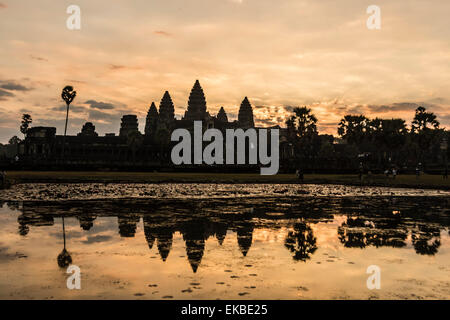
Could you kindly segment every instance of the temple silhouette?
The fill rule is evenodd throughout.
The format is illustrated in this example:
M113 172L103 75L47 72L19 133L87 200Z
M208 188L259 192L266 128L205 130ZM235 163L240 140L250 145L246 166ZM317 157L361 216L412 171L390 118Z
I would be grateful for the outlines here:
M173 166L170 159L171 149L177 143L171 142L171 135L174 129L183 128L193 132L194 121L201 121L203 130L214 128L223 132L227 129L280 129L280 160L287 159L293 154L292 146L288 142L287 135L287 129L276 126L266 128L256 127L252 106L248 98L244 98L240 106L237 120L230 121L225 110L222 106L217 115L213 116L208 112L206 98L199 81L197 79L190 93L186 111L181 119L176 119L173 101L168 91L165 92L159 104L159 109L152 101L147 114L144 135L139 130L138 117L134 115L124 115L121 120L119 134L109 133L99 137L92 122L86 122L76 136L65 136L56 135L56 127L33 127L28 130L26 137L19 147L20 160L22 168L77 169L109 168L114 169L152 169L165 168ZM227 165L234 170L239 169L243 170L258 169L256 165L243 165L235 166ZM214 169L205 165L209 170ZM248 140L246 147L248 153ZM184 165L185 169L190 165Z

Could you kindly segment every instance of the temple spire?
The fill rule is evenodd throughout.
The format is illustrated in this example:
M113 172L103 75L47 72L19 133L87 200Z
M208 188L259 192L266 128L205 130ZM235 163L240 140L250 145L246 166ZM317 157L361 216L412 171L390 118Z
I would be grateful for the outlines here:
M221 107L217 115L217 119L222 122L228 122L228 118L226 113L223 107Z
M238 121L241 127L245 128L249 128L254 127L254 119L253 114L252 107L247 97L245 97L241 104L239 111L238 117Z
M145 131L145 135L150 135L155 132L157 125L159 116L158 111L154 102L153 101L147 113Z
M206 101L204 93L199 81L197 79L192 89L189 97L188 106L187 110L184 117L185 120L204 120L207 115L206 109L207 109L206 105Z
M173 121L175 118L175 111L173 103L170 95L168 91L166 91L160 103L159 112L160 120L167 121Z

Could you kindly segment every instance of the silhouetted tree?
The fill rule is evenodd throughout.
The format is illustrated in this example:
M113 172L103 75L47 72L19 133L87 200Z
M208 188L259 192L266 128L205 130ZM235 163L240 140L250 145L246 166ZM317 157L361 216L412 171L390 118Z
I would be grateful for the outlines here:
M371 142L375 145L379 158L385 158L388 153L390 157L394 157L395 151L399 151L406 141L408 130L407 131L405 120L401 119L383 119L375 118L377 119L370 120L368 126L369 128L368 133L369 133Z
M31 115L27 114L23 114L20 129L20 131L24 136L25 137L30 125L31 125L32 121L32 119Z
M18 136L13 136L13 137L9 139L8 143L11 145L16 145L20 143L21 142L20 138L16 137Z
M415 116L411 126L411 142L416 145L416 151L418 160L420 161L425 169L426 163L433 159L432 157L437 154L436 149L438 149L438 144L440 143L440 139L443 133L443 129L439 129L439 122L435 114L431 112L427 112L424 107L418 107L416 110Z
M366 140L368 131L368 127L369 119L362 115L346 115L341 120L338 126L338 132L339 136L346 140L348 143L353 144L360 145Z
M292 130L295 135L299 138L305 137L309 134L317 134L317 119L314 114L313 115L310 108L304 107L297 107L293 109L294 115L289 118L287 122L288 128Z
M296 107L293 111L294 114L286 121L286 123L290 140L293 141L296 151L296 156L301 155L302 158L313 159L316 157L320 149L320 141L317 129L317 118L308 107Z
M412 131L416 133L417 133L424 130L428 128L428 125L435 129L439 128L440 123L439 122L436 118L437 118L435 114L431 112L427 112L425 108L421 106L417 108L415 112L415 116L412 122Z
M68 119L69 113L69 107L72 102L76 96L77 93L74 90L72 86L66 86L63 90L61 95L62 99L66 102L67 107L65 124L64 135L63 148L62 146L63 154L64 154L65 141L65 137L67 132Z

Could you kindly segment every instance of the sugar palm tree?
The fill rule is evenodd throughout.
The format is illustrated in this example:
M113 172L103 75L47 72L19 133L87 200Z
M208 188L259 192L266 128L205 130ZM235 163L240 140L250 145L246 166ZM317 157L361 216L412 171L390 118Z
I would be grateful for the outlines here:
M61 97L66 103L67 107L65 125L64 133L64 137L62 150L62 152L64 156L65 139L67 131L68 119L69 111L69 107L72 102L76 96L76 92L72 86L66 86L62 91Z

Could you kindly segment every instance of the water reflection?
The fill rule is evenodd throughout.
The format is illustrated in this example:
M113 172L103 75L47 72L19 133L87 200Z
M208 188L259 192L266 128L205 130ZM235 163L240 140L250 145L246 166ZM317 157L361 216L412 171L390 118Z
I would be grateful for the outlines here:
M309 259L312 254L317 250L317 240L311 228L307 223L301 222L302 223L297 223L293 226L293 230L289 232L285 240L285 245L293 254L294 260L305 261Z
M21 203L13 202L7 203L11 209L20 211L17 221L19 234L25 238L35 228L54 225L55 219L62 218L62 231L64 246L57 259L59 267L65 267L73 261L66 247L65 219L74 218L78 220L82 232L90 232L99 217L117 217L117 233L123 238L135 238L142 218L145 240L150 250L156 247L162 261L169 259L175 232L180 233L185 244L186 256L192 271L196 273L205 255L206 240L213 237L222 246L226 237L234 233L236 243L244 258L250 255L255 229L286 229L283 245L291 254L294 261L308 262L318 249L319 245L314 229L314 224L334 222L336 217L341 217L335 233L343 247L364 249L371 246L375 247L408 248L408 243L420 255L436 255L441 245L441 231L448 228L449 224L448 198L359 198L334 198L244 199L238 201L227 199L211 200L207 202L194 200L122 200L100 201L37 202L29 201Z
M437 227L425 225L418 225L417 228L412 230L412 242L415 249L416 253L423 255L434 255L438 252L438 248L439 248L441 244L440 237L440 229Z
M72 262L72 258L69 252L67 251L66 246L66 242L65 223L65 219L66 218L62 217L62 222L63 240L63 244L64 246L62 252L57 256L58 266L61 268L65 268L69 266Z

